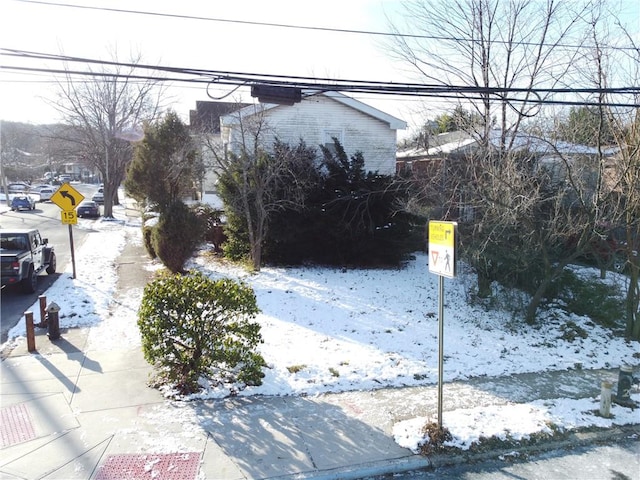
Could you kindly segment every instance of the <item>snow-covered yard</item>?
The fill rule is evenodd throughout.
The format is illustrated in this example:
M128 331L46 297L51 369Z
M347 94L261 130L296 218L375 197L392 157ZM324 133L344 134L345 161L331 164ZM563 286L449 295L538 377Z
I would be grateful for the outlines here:
M417 253L404 269L266 268L254 274L205 254L206 248L190 264L214 278L227 277L243 281L254 289L261 312L257 318L265 341L260 350L268 364L263 385L242 390L239 395L313 395L322 393L438 383L438 278L428 272L427 254ZM460 265L458 278L445 281L444 382L479 376L502 376L517 373L567 369L617 367L623 362L638 365L639 344L612 335L588 318L570 315L558 309L543 312L537 326L527 326L506 311L490 310L469 301L469 289L475 283L472 273ZM47 292L48 301L65 300L65 312L60 321L63 326L92 326L91 339L100 339L102 348L107 337L116 346L140 346L136 314L143 288L131 290L125 303L133 308L118 310L119 316L108 315L117 285L114 261L126 242L141 242L139 224L126 222L123 211L115 207L116 221L80 219L76 229L91 229L84 244L76 250L77 279L71 279L70 267ZM584 426L609 426L613 422L593 415L598 399L559 400L446 413L444 422L454 435L452 444L466 449L479 436L502 436L508 431L512 439L547 430L550 422L563 429ZM395 425L397 443L416 450L426 419L414 419ZM208 384L195 398L217 398L230 394L228 388ZM639 423L638 413L615 406L615 423ZM564 330L568 322L590 333L587 337L568 340ZM23 321L9 333L9 342L25 342ZM624 288L624 278L611 274L607 280ZM580 272L598 278L598 272L582 268ZM161 266L150 262L145 268L157 269ZM99 334L106 329L112 333L107 336Z

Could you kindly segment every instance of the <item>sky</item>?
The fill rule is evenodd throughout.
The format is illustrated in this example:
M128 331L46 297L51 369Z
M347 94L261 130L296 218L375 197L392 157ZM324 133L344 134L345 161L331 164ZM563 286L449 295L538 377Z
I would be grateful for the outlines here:
M115 49L119 61L128 61L130 53L143 55L141 63L229 71L381 81L407 81L406 67L391 60L384 50L379 37L360 34L306 30L269 26L100 11L9 0L0 0L0 47L81 57L109 59ZM63 3L221 19L370 31L389 31L386 17L398 9L398 2L391 0L325 0L320 5L290 0L236 0L228 2L205 2L196 0L170 1L115 0L104 2L71 0ZM41 98L52 97L52 87L46 75L32 73L21 74L0 70L0 119L39 123L55 120L58 114ZM183 119L188 120L188 110L195 107L195 100L208 100L204 86L174 85L167 92L174 102L173 107ZM407 121L416 106L402 100L361 95L357 99ZM0 56L1 65L14 65L15 59ZM230 89L211 89L213 96L224 96Z
M214 260L205 253L213 247L205 244L186 266L201 270L212 279L227 278L243 281L253 289L261 312L256 318L265 342L258 347L267 364L263 385L240 390L239 395L313 396L329 392L356 392L387 387L438 385L438 277L428 272L427 255L418 251L404 269L275 268L267 266L252 275L240 267ZM511 313L466 301L476 277L461 263L456 279L445 279L444 392L447 403L447 383L477 377L492 378L521 373L570 370L579 365L584 369L617 368L623 362L638 367L639 344L615 337L585 317L569 314L552 307L538 319L543 328L528 326L514 319ZM124 206L114 206L115 221L79 219L75 228L88 231L84 244L76 246L76 276L73 280L71 266L58 265L62 276L46 291L47 301L65 306L60 315L60 327L91 327L86 349L134 348L142 345L136 322L143 288L131 288L123 300L112 302L117 285L116 259L126 242L142 244L140 222L125 219ZM445 408L443 423L453 435L450 445L465 450L481 437L524 439L533 434L548 432L550 423L565 431L588 426L608 427L640 422L638 411L616 405L612 407L613 418L606 419L595 414L599 408L599 398L555 398L525 402L506 401L499 396L467 385L456 391L459 398L483 399L487 406ZM410 415L410 408L405 418L395 423L392 432L398 445L416 451L425 440L420 428L433 419ZM223 398L231 394L230 385L215 385L202 379L202 391L182 400ZM563 327L572 323L590 333L587 338L566 339ZM24 321L9 331L9 343L25 343ZM625 288L624 277L609 272L605 281L618 286L622 295ZM599 270L574 266L576 273L598 281ZM516 302L517 292L503 292L494 284L495 298ZM156 272L162 266L151 259L143 268ZM158 409L158 415L175 416L175 408ZM573 385L565 385L561 390L571 396ZM196 417L183 418L199 429ZM631 399L640 402L640 393L633 391ZM29 310L39 311L37 301Z
M391 58L384 36L319 30L323 28L372 32L390 32L392 23L404 33L409 33L402 0L324 0L320 3L295 0L237 0L231 1L171 0L0 0L0 48L110 60L115 52L118 60L123 62L139 54L144 64L235 72L391 82L417 82L419 78L408 64ZM0 70L0 120L34 123L50 123L60 120L58 113L49 105L56 92L48 74ZM398 132L400 138L406 137L426 120L452 110L456 103L451 99L431 100L427 103L404 97L355 94L357 99L408 122L409 129ZM210 100L204 85L171 84L167 90L167 103L186 121L197 100ZM615 8L638 40L640 33L640 4L635 0L611 0L605 3ZM231 101L252 101L246 88L231 93L231 87L210 89L211 96ZM0 55L0 66L36 66L32 60L26 63L11 57ZM140 14L81 8L77 6L144 12ZM57 69L60 64L44 61L37 66ZM272 23L280 26L255 25L246 22ZM317 29L288 28L281 25L312 27ZM156 14L172 14L173 18Z

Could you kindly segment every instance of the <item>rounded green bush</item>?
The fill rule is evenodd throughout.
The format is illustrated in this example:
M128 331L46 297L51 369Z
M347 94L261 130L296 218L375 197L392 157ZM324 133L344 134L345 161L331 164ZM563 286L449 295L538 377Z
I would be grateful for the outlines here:
M254 292L249 286L229 279L211 280L200 272L192 271L187 275L166 275L148 284L145 288L141 305L138 314L138 324L142 337L142 348L146 360L159 368L162 379L171 384L183 395L198 391L198 379L203 376L218 384L233 385L233 389L241 389L251 385L261 385L263 376L262 368L267 364L256 350L258 345L263 342L260 332L260 325L251 321L259 313Z

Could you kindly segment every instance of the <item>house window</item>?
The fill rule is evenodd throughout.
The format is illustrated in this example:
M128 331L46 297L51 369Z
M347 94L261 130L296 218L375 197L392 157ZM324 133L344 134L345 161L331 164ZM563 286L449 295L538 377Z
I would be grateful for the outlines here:
M334 138L338 140L344 148L343 138L343 134L342 130L325 130L324 133L323 144L332 154L336 153L335 143L334 142Z

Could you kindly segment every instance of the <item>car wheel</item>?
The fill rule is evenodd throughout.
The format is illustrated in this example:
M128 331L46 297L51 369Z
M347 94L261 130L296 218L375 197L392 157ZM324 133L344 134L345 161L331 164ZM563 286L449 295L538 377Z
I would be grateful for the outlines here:
M46 269L47 274L54 274L56 271L56 256L54 252L50 252L50 259L48 267Z
M30 267L28 275L23 281L23 289L25 293L34 293L37 289L37 276L34 271L33 267Z

